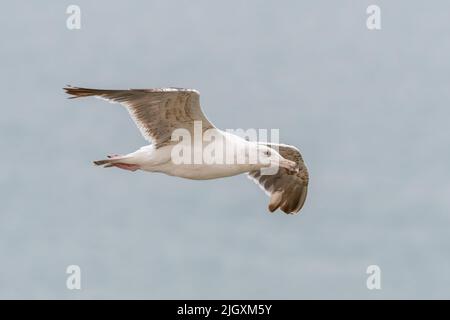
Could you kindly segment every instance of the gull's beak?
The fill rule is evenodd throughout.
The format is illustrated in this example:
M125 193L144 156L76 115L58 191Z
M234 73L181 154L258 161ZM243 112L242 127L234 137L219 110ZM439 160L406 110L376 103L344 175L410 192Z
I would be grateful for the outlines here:
M279 166L286 169L290 171L297 172L299 171L299 169L296 163L296 162L282 158L279 162Z

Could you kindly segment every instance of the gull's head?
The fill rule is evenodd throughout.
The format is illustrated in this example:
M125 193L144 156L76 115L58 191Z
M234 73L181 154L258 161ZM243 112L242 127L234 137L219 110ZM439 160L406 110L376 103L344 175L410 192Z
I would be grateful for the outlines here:
M290 171L298 171L298 168L296 162L286 159L282 156L274 149L265 145L259 144L257 146L257 154L258 158L257 160L259 168L274 167L279 167L284 168Z

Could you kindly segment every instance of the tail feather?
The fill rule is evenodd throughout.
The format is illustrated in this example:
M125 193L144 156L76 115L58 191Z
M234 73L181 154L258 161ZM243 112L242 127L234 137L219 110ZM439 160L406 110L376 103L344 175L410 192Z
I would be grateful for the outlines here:
M108 156L108 159L105 159L93 161L94 164L98 166L104 165L105 168L114 166L115 163L129 163L131 158L129 155L119 156L121 155L118 155L114 156Z
M114 160L109 159L105 159L103 160L99 160L93 161L94 164L98 166L112 164L110 163L114 163Z

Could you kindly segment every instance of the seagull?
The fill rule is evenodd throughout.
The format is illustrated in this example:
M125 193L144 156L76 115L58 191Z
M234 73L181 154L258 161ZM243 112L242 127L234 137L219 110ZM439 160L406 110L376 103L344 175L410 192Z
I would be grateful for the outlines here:
M297 214L305 203L309 180L308 170L298 149L291 145L251 141L217 128L206 118L200 106L200 95L198 91L191 89L175 88L108 90L66 86L63 90L73 98L93 96L125 106L143 136L150 143L134 152L124 155L113 154L102 160L94 161L96 166L114 167L134 172L138 170L164 173L168 175L184 178L198 180L216 179L241 174L245 174L262 188L270 198L268 209L271 213L280 208L285 214ZM174 132L180 131L195 136L195 128L200 130L202 143L206 140L202 134L216 137L193 152L204 152L219 138L236 151L231 161L199 162L186 162L175 161L174 152L180 145L180 139L174 139ZM195 148L195 138L193 142L188 140L186 145ZM257 161L249 161L252 154L257 156ZM275 172L264 171L275 167ZM187 150L186 158L192 159L192 154L189 158ZM238 161L238 155L244 156ZM184 151L177 154L184 156ZM212 153L221 154L217 150Z

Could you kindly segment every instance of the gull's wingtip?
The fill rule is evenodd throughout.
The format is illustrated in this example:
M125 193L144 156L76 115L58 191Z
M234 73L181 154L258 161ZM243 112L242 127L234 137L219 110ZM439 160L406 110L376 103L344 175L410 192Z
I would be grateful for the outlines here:
M80 97L85 97L98 95L102 90L92 89L79 87L75 87L70 85L66 85L63 89L69 95L71 95L67 98L72 99Z
M66 98L71 99L73 99L77 97L77 95L76 95L71 91L74 89L76 89L76 87L74 87L68 84L66 84L65 87L62 88L66 94L70 95L70 96Z

